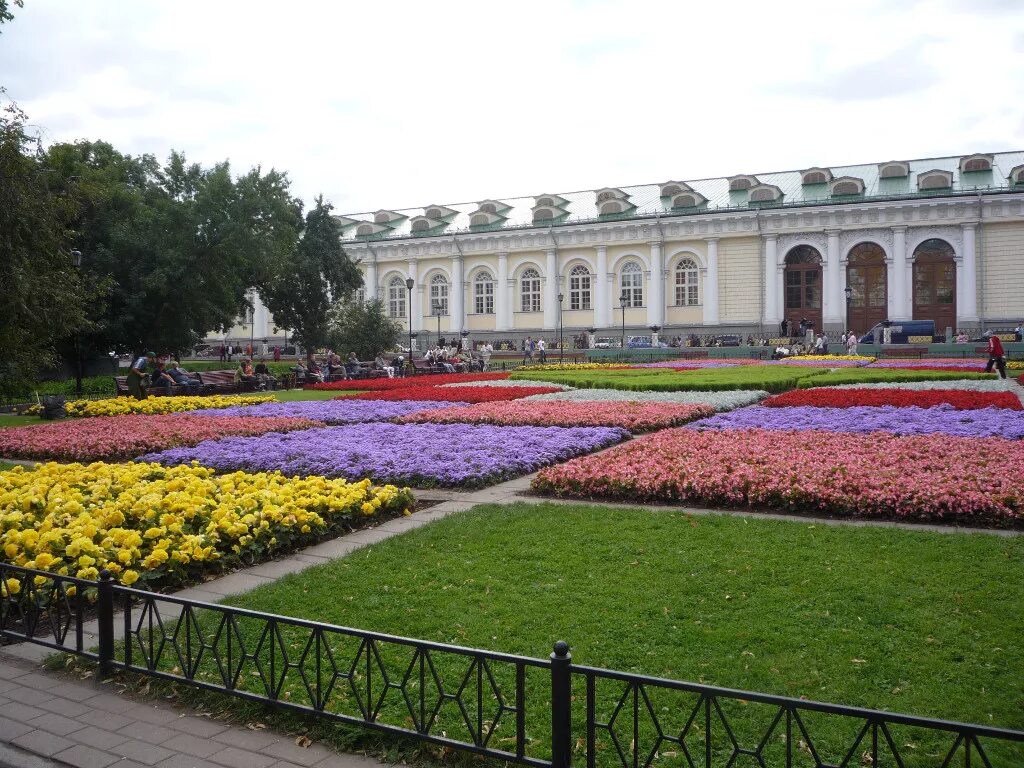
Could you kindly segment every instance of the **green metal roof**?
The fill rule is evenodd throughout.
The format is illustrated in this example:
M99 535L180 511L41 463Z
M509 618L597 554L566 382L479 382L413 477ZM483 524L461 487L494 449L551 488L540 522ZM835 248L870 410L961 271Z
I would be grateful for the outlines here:
M878 175L879 163L830 167L833 177L850 176L864 181L864 195L829 196L829 184L802 184L801 170L753 174L763 185L776 185L783 193L778 201L749 203L747 191L730 191L726 177L685 181L692 189L705 197L708 201L694 209L672 209L671 198L661 198L659 183L618 187L630 197L627 202L634 207L621 214L599 216L596 203L596 189L557 194L567 201L563 208L568 213L555 219L534 223L532 217L535 197L503 198L495 201L509 207L500 214L505 217L504 223L470 228L470 216L477 211L477 203L446 204L456 212L445 225L426 232L411 233L410 218L424 214L424 207L395 210L404 217L389 224L386 231L370 236L356 237L354 233L359 223L373 221L373 212L346 214L344 218L357 221L343 228L345 240L372 240L449 235L460 232L498 231L527 228L542 228L578 223L644 218L663 215L674 216L783 207L860 202L873 199L921 198L971 193L978 191L1020 191L1021 185L1011 186L1008 179L1011 169L1024 163L1024 151L993 153L992 170L960 173L960 156L908 160L909 176L881 179ZM952 188L922 191L917 187L917 175L932 170L948 171L953 174Z

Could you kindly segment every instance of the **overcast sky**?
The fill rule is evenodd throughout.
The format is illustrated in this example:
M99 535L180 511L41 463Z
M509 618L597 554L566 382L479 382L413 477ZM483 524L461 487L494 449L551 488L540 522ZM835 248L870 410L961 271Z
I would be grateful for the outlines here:
M172 148L205 165L228 158L238 173L256 164L288 171L296 194L309 201L320 191L343 213L788 169L1024 148L1024 0L929 0L921 2L720 2L564 0L485 2L186 0L29 0L0 31L0 81L50 141L105 139L124 152L166 156Z

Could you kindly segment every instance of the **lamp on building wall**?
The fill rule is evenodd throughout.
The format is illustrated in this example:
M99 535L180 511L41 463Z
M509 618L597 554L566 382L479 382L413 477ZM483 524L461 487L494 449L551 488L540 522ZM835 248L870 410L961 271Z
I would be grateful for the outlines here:
M844 290L846 301L846 323L848 332L851 330L850 325L850 308L853 290L850 286L846 286Z
M74 337L75 367L76 395L81 396L83 391L82 386L83 370L80 346L80 337L77 328ZM76 249L70 252L71 261L72 265L75 270L80 270L82 263L82 252Z
M409 338L409 360L410 366L412 365L413 345L413 340L414 336L412 328L412 311L411 296L415 281L410 277L405 282L407 289L408 298L407 307L408 320Z
M559 362L562 363L564 359L563 338L563 324L562 307L564 299L564 294L560 293L557 296L559 307Z
M620 306L622 313L622 330L621 347L624 351L626 348L625 323L625 312L629 298L629 293L627 290L623 290L620 297Z

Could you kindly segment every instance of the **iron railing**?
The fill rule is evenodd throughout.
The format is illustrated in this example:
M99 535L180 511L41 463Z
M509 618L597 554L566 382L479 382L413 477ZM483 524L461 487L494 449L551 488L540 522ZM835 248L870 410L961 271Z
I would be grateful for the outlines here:
M0 563L0 635L6 642L31 642L98 661L101 677L121 670L177 682L308 715L382 731L536 768L569 768L575 756L589 768L646 768L656 765L839 768L892 766L896 768L1008 767L1024 765L1024 731L948 721L658 678L574 664L567 644L559 642L548 660L389 635L158 594L117 585L104 571L98 583Z

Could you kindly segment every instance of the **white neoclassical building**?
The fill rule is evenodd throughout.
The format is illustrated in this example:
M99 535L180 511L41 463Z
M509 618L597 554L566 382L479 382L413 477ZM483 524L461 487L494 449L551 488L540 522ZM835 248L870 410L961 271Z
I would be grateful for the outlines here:
M866 330L880 320L934 319L938 330L1016 324L1024 314L1024 151L751 174L446 205L340 216L345 250L364 270L364 298L382 298L391 315L415 332L470 333L476 338L503 338L555 334L560 321L567 335L589 328L615 336L623 325L634 332L658 325L663 335L726 333L774 334L782 319L809 319L816 328Z

